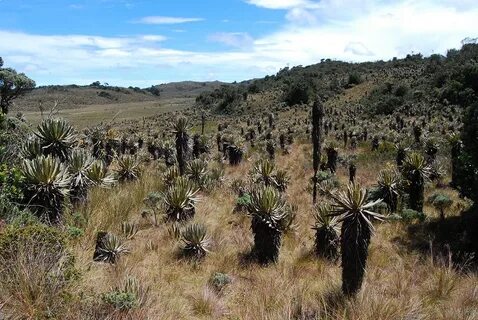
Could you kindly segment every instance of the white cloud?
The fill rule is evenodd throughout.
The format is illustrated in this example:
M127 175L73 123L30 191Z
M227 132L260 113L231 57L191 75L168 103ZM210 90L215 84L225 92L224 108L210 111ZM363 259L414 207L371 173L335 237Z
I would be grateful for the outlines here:
M256 6L265 8L270 9L288 9L296 7L304 6L310 3L308 0L246 0L247 3L252 4Z
M349 42L346 46L344 50L347 53L351 53L355 55L362 56L372 56L373 54L363 43L359 42Z
M160 78L168 81L189 80L210 80L212 74L219 80L231 81L247 79L277 72L281 68L287 65L304 65L316 63L323 58L328 58L359 62L402 57L411 52L421 52L426 55L433 53L446 53L447 49L460 47L461 39L478 36L478 6L465 1L457 5L451 0L434 1L430 0L413 1L403 0L386 3L376 0L365 0L362 7L352 0L323 0L319 3L283 0L276 2L275 7L287 8L285 14L287 22L272 33L255 39L244 32L230 33L218 32L209 36L209 41L217 41L232 47L221 51L204 50L200 51L189 51L167 46L164 36L148 35L125 37L104 37L84 35L58 36L47 36L5 31L0 31L0 50L7 65L26 71L39 83L65 82L76 76L75 82L80 83L95 77L99 80L118 79L120 85L140 84ZM256 5L271 6L272 0L249 0Z
M199 18L192 18L178 17L156 16L147 16L135 21L136 23L147 24L159 25L160 24L178 24L203 21L205 19Z
M209 36L208 38L210 41L222 43L229 46L233 47L246 49L253 45L253 38L249 34L240 32L234 33L218 32L220 33L215 33Z
M166 40L167 38L163 36L159 35L144 35L139 37L145 41L154 42L158 42Z

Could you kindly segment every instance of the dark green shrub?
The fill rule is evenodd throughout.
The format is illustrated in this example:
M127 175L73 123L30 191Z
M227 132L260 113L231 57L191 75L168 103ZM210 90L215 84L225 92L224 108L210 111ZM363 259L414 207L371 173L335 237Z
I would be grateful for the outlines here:
M6 164L1 164L0 167L0 219L10 220L19 214L20 209L17 207L16 203L20 203L23 199L22 184L24 179L20 171L16 168L10 166Z
M312 98L313 91L310 85L305 81L298 81L290 86L285 93L283 99L287 104L289 106L300 104L305 104L309 103L311 96Z
M403 99L399 97L395 96L386 96L380 100L373 106L373 110L374 114L381 115L389 115L393 113L398 107L402 105L403 101Z
M401 212L401 216L402 220L406 221L410 221L417 220L421 222L422 222L425 220L426 216L423 212L419 212L412 209L407 209L409 208L405 209Z
M408 88L407 86L402 84L403 85L399 85L395 90L395 96L400 97L404 97L408 92Z
M348 80L348 85L357 85L363 82L362 81L360 74L359 74L355 72L350 74L349 73Z

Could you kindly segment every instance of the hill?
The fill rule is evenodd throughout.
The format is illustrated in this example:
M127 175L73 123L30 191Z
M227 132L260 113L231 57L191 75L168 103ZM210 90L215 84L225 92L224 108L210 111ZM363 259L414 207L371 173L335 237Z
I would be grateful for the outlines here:
M205 91L219 89L222 85L226 85L226 83L218 81L206 82L182 81L184 82L173 82L165 84L161 84L153 87L158 88L160 93L161 97L168 98L184 98L188 97L191 98L195 98L201 93Z
M166 112L183 110L194 105L194 100L203 90L214 90L224 84L220 82L201 82L185 81L158 85L144 89L133 87L125 88L102 85L98 83L87 86L68 85L64 86L45 86L36 88L16 100L12 112L21 112L32 124L37 124L54 109L55 114L71 121L81 128L108 122L117 122L127 120L139 120L145 117L157 115Z
M203 91L208 90L213 90L220 87L223 83L219 82L201 82L185 81L158 85L143 89L136 87L115 87L106 85L102 85L98 83L87 86L68 85L62 86L58 85L50 86L44 86L36 88L19 98L15 102L15 110L20 111L38 111L40 104L47 110L51 108L57 102L62 109L75 109L95 105L105 105L135 103L157 101L161 99L186 98L194 98Z

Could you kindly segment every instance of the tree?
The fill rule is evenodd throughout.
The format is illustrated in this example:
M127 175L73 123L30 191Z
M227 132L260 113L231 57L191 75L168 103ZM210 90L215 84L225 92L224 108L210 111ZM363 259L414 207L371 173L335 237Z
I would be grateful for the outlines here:
M13 100L35 87L35 82L22 73L17 73L14 69L8 68L3 68L3 60L0 56L0 105L2 114L7 114L10 106Z

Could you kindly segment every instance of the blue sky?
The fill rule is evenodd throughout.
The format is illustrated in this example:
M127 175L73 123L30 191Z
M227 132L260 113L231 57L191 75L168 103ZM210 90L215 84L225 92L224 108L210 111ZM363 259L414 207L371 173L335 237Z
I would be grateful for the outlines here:
M403 56L410 52L443 53L450 48L459 48L461 39L478 36L478 5L475 0L362 0L169 0L18 0L12 1L0 0L0 53L6 65L26 73L40 85L55 84L88 84L97 80L115 85L144 87L164 82L188 80L205 81L209 80L238 81L275 73L284 66L313 64L324 58L340 59L347 61L371 61Z

